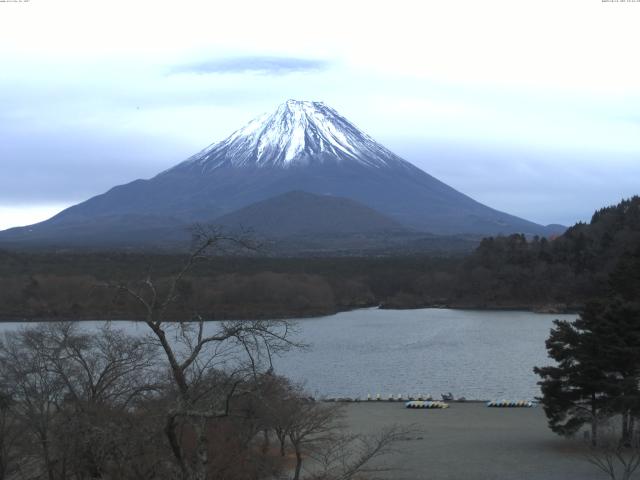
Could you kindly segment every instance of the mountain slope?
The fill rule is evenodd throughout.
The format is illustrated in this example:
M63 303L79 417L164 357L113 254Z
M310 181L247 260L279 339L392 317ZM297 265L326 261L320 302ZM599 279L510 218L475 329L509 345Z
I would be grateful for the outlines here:
M93 248L130 248L141 249L148 247L173 248L180 245L188 244L191 238L191 224L172 217L148 214L131 214L100 215L93 218L65 218L63 222L50 220L27 227L14 228L0 232L0 246L11 248L20 247Z
M48 242L47 232L60 232L72 226L75 232L92 229L101 218L126 219L136 216L158 219L163 217L175 219L187 225L193 222L211 222L221 216L251 204L295 190L316 194L348 198L367 206L409 228L437 234L491 234L521 232L528 234L546 235L557 231L490 208L455 190L387 150L329 107L319 102L290 101L283 104L271 115L260 117L222 141L210 146L178 165L148 180L138 180L119 186L64 211L49 220L33 226L0 233L0 241Z
M338 197L317 195L299 191L292 191L245 207L216 219L215 223L230 229L249 227L258 233L272 237L285 237L293 235L307 235L322 234L327 235L359 233L405 232L407 230L397 222L353 200Z

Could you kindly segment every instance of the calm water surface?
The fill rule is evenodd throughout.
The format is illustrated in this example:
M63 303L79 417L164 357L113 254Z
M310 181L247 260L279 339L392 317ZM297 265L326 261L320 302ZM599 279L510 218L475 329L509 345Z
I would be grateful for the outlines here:
M573 319L576 315L552 315L521 312L453 310L444 309L392 310L368 309L342 313L327 317L299 321L302 337L313 345L309 352L294 352L277 362L278 370L292 378L306 381L306 386L311 392L333 396L399 395L431 394L435 397L447 392L470 399L532 398L538 395L537 378L532 371L533 366L549 364L544 343L555 318Z
M274 361L277 372L304 383L308 391L316 396L339 397L364 397L379 393L383 396L429 394L436 396L448 392L471 399L533 399L539 392L532 366L549 364L544 343L555 318L573 319L576 315L536 314L527 312L483 311L438 309L398 310L363 309L324 317L298 320L299 339L310 345L309 350L290 352ZM146 333L145 326L134 322L113 322L131 333ZM19 323L0 324L0 331L18 328ZM104 322L84 322L85 328L95 328Z

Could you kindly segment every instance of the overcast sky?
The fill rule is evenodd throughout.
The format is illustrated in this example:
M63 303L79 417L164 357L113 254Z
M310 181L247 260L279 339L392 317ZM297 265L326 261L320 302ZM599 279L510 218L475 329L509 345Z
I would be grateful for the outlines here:
M404 2L341 1L125 1L0 1L0 229L46 219L61 209L136 178L148 178L227 135L261 113L271 111L288 98L324 101L387 147L452 186L490 206L545 224L588 220L595 209L640 192L640 2L604 2L600 0L473 0Z

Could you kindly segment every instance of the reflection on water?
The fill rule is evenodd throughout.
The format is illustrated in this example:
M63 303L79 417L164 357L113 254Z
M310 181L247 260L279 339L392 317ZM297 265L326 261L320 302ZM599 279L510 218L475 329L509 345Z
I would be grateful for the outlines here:
M554 318L573 319L575 315L553 315L522 312L454 310L442 309L392 310L364 309L318 318L298 320L300 340L310 345L309 350L290 352L274 361L277 371L305 384L308 391L317 396L340 397L364 397L368 394L395 395L439 394L448 392L471 399L532 399L539 394L536 377L532 371L533 366L549 364L544 345ZM117 322L118 326L132 333L147 333L145 325L132 322ZM18 328L16 323L0 324L0 330ZM95 328L103 322L85 322L85 328Z

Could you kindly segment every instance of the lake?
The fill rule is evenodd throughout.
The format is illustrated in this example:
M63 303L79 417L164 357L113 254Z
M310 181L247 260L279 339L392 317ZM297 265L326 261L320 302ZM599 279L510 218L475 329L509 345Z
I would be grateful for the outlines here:
M440 394L450 392L456 397L464 396L468 399L532 399L540 394L532 367L550 364L544 343L555 318L573 320L576 315L540 314L516 311L485 311L442 309L383 310L373 308L340 313L330 316L297 320L299 339L310 346L308 350L290 352L274 361L276 371L304 384L307 390L316 397L355 397L366 398L367 394L387 396L429 394L439 398ZM144 325L133 322L113 322L133 333L147 332ZM0 331L18 328L19 323L0 323ZM84 322L85 328L93 328L103 322Z

